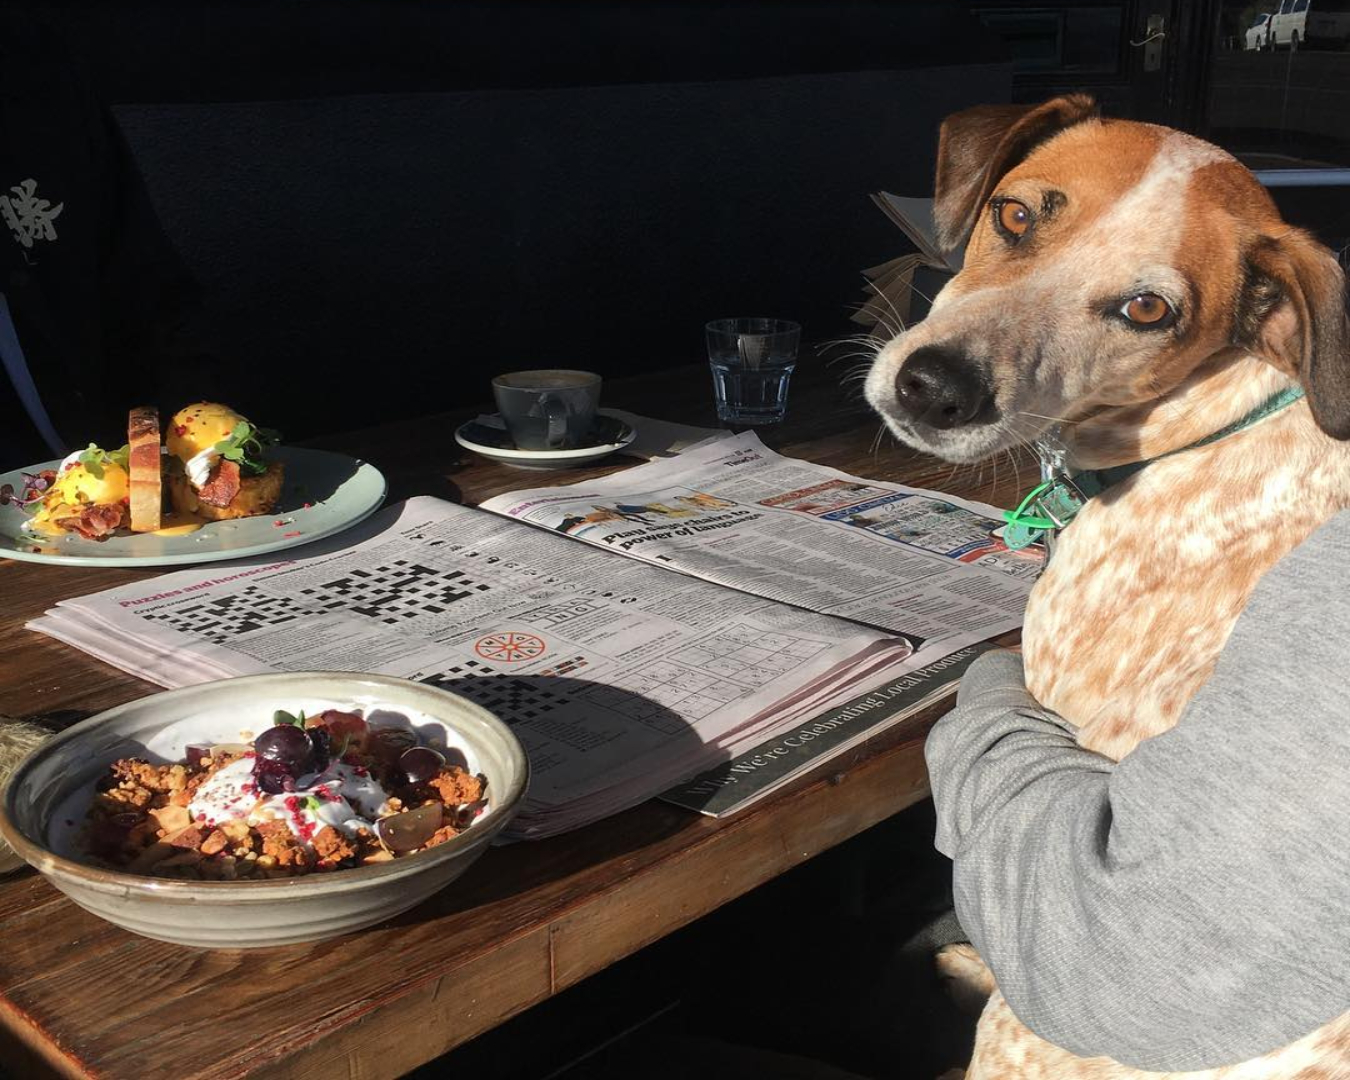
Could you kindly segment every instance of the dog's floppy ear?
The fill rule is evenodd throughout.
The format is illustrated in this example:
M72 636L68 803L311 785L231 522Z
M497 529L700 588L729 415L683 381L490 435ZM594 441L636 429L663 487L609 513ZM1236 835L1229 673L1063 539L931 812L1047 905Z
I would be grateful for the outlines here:
M1094 99L1082 93L1056 98L1038 106L1004 105L975 107L951 115L942 123L939 139L934 206L936 238L944 254L958 250L970 236L980 210L1000 179L1037 146L1055 133L1098 113Z
M1248 251L1246 280L1238 311L1238 342L1299 378L1307 394L1314 419L1323 431L1338 439L1350 439L1350 317L1347 313L1346 278L1333 253L1303 230L1291 229L1279 237L1261 236Z

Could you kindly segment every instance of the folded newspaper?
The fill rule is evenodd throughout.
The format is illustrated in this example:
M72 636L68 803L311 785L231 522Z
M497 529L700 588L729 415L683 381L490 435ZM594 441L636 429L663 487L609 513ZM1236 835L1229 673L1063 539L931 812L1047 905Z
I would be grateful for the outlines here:
M999 523L993 507L869 480L776 455L746 434L711 442L598 481L500 496L477 510L422 496L388 508L354 529L279 558L271 557L181 571L61 603L28 625L160 686L174 687L236 675L282 670L363 670L445 686L485 706L511 725L532 761L532 787L511 831L522 839L553 835L636 805L687 779L758 755L837 710L845 718L797 744L800 753L771 755L792 769L766 769L753 798L825 754L848 749L903 703L900 688L924 685L943 659L1017 626L1038 562L1007 550L990 532Z
M907 198L880 191L872 196L873 202L906 236L917 250L863 271L867 298L851 319L870 328L881 341L893 336L924 317L937 294L954 273L962 267L962 252L944 252L937 242L933 198Z

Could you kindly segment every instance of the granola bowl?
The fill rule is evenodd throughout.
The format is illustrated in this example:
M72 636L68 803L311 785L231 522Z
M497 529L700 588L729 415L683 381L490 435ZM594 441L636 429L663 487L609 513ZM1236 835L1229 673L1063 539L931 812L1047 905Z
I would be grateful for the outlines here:
M350 673L306 672L245 676L155 694L106 711L62 731L32 754L13 775L0 806L0 834L20 856L84 909L134 933L179 944L207 948L257 948L325 939L373 925L411 908L464 873L508 823L526 792L529 765L520 743L505 724L487 710L447 690L391 677ZM358 863L353 856L332 869L289 876L256 875L229 880L196 880L120 869L90 854L86 826L105 790L110 767L127 759L166 769L200 753L199 747L238 745L271 725L279 710L314 717L328 712L365 717L372 732L404 734L418 747L440 748L487 785L470 818L432 846Z

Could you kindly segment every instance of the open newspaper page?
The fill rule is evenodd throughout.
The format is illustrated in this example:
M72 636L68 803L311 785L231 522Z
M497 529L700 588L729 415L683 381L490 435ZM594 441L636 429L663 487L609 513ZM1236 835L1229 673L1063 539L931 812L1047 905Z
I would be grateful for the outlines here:
M528 801L512 827L518 837L546 836L624 809L907 671L913 646L902 638L644 565L476 510L422 496L383 511L353 531L281 557L193 568L61 603L29 626L169 688L234 675L280 670L359 670L415 679L459 692L506 720L526 747L533 775Z
M877 627L903 636L930 658L1020 627L1027 597L1041 564L1040 555L1010 551L993 532L1003 524L995 507L942 494L855 477L826 466L780 456L764 446L752 432L688 449L679 455L574 485L512 492L483 503L484 509L745 592Z

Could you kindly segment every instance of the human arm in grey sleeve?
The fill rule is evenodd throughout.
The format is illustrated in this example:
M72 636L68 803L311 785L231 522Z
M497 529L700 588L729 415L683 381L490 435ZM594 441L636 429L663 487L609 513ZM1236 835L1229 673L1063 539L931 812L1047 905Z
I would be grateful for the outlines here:
M1172 731L1145 742L1118 765L1077 746L1071 724L1038 707L1025 689L1020 656L1004 653L982 658L964 678L957 706L929 736L927 755L938 819L937 846L953 859L957 914L1017 1016L1040 1036L1082 1056L1105 1056L1155 1072L1192 1070L1242 1061L1294 1041L1350 1008L1350 908L1350 588L1350 515L1340 514L1263 578L1228 642L1213 676Z

